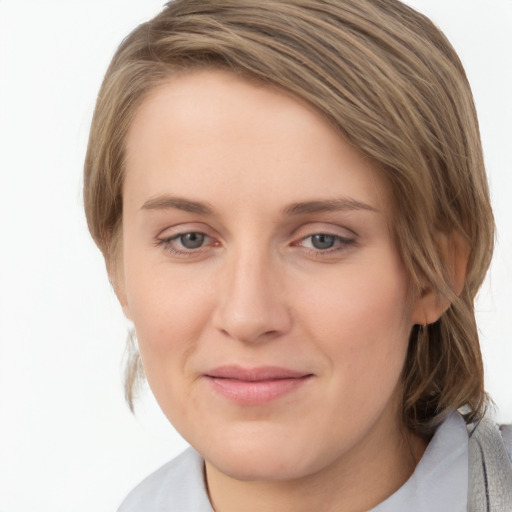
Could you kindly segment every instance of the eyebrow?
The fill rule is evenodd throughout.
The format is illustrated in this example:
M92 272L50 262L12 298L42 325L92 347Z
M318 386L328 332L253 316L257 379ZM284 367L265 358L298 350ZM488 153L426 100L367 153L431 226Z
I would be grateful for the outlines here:
M290 216L303 214L318 213L336 211L366 210L367 211L378 213L378 210L372 206L357 200L349 198L338 198L340 199L322 200L318 200L294 203L285 208L283 211L284 215Z
M372 206L357 200L349 198L338 198L340 199L320 200L293 203L285 208L282 212L285 216L292 216L304 214L339 211L363 210L378 213L378 210ZM148 200L142 205L141 210L159 210L176 209L205 216L209 215L213 215L214 211L213 207L207 203L200 202L180 197L165 195L159 195Z
M159 210L176 209L192 213L203 215L213 215L213 209L209 204L178 197L166 195L160 195L146 201L141 208L143 210Z

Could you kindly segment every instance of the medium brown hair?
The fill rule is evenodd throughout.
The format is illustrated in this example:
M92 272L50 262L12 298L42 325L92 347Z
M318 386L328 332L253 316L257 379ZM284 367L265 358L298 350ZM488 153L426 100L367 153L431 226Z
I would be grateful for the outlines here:
M429 433L445 412L466 406L469 422L482 416L486 400L483 384L483 369L474 312L474 299L488 268L493 248L494 228L476 114L470 87L458 56L442 32L426 17L396 0L174 0L152 20L137 27L121 44L109 67L99 94L91 129L85 165L84 196L89 230L105 257L111 278L115 280L115 263L119 256L119 241L122 235L122 191L126 133L139 107L153 87L177 74L200 68L218 68L283 88L310 103L330 121L341 137L377 163L392 190L395 212L392 229L415 293L428 288L451 304L439 320L424 329L412 329L403 377L404 391L402 412L405 425L419 433ZM440 234L455 234L469 248L466 278L461 294L452 292L450 271L440 248ZM128 363L126 390L131 405L133 381L141 362L135 352Z

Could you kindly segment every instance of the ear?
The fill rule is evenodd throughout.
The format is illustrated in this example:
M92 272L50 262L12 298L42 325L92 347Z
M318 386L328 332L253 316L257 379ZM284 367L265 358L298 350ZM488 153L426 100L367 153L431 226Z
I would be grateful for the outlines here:
M448 272L449 285L453 293L458 297L463 290L466 278L467 266L470 249L469 243L464 239L462 235L456 232L450 233L439 233L438 240L438 246L443 263ZM429 286L421 291L415 301L412 318L413 324L425 325L433 323L438 320L451 304L450 298L438 296Z

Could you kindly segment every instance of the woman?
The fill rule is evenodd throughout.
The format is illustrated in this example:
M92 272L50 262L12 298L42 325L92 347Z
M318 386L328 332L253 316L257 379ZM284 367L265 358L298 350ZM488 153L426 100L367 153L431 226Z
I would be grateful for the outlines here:
M116 53L102 85L92 125L85 167L85 206L91 234L104 254L110 278L126 315L134 323L140 354L134 353L127 372L127 399L141 367L164 413L193 448L151 476L130 494L119 510L245 510L378 510L512 510L512 473L503 434L484 416L486 400L473 301L491 259L494 229L476 117L469 85L453 48L429 20L397 1L364 0L234 1L175 0L154 19L132 31Z

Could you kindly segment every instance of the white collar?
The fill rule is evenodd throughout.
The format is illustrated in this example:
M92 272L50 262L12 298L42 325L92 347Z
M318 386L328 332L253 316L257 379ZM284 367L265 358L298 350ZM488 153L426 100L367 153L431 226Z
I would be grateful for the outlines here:
M461 415L452 411L438 428L414 472L406 483L392 495L379 505L373 508L371 512L426 512L467 512L468 481L469 466L468 461L468 437L466 425Z

